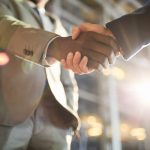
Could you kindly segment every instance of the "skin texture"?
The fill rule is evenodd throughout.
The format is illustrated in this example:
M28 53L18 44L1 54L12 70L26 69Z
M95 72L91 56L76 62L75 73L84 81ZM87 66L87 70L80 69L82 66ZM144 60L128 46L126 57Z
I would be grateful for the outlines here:
M115 53L118 49L118 46L115 40L111 36L107 36L103 34L94 32L92 31L88 31L86 32L81 32L77 39L73 40L72 37L62 37L56 38L50 45L47 54L47 56L51 56L60 61L61 60L63 59L72 60L72 61L75 66L78 65L79 60L84 57L84 63L81 61L80 63L82 67L82 64L84 69L86 66L87 65L90 71L94 69L98 69L100 63L105 69L109 64L112 64L115 58L115 56L114 51ZM76 55L77 57L76 61L74 60L73 62L72 56L73 56ZM69 60L68 63L70 62Z
M105 36L109 33L108 32L104 27L98 27L96 33L92 32L95 31L95 27L87 25L81 25L79 30L78 28L74 29L73 39L70 38L72 37L62 38L61 37L56 39L51 43L47 52L47 56L49 56L61 61L64 66L65 69L70 69L74 72L78 74L90 73L101 66L101 68L105 68L110 64L112 64L115 58L114 52L117 48L117 44L116 44L114 39L110 36ZM44 8L48 0L29 0L35 3L39 8ZM86 33L81 33L81 32L85 32ZM99 36L97 33L100 33ZM64 60L66 59L67 61Z
M76 55L68 55L66 59L61 60L62 65L63 63L64 68L69 69L78 74L85 74L93 72L96 69L92 68L89 68L87 64L88 64L88 57L84 56L85 57L81 57L81 53L79 52L78 52L74 54ZM78 38L82 32L87 32L92 31L98 33L102 35L108 36L114 39L115 42L115 38L111 32L111 31L100 25L87 23L83 23L78 27L74 27L72 31L72 39L74 40L78 39ZM106 68L109 64L113 64L115 61L116 55L117 57L119 50L119 46L117 50L115 48L113 52L108 54L107 57L108 57L108 61L107 65L100 64L99 66L99 70L101 67L101 69ZM106 49L105 49L101 47L101 48L104 54L106 51Z

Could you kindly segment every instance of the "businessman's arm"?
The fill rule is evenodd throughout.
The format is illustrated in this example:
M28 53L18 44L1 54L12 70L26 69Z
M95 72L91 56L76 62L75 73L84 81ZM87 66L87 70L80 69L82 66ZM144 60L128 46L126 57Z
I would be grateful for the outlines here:
M106 24L107 28L110 29L116 38L119 44L122 49L122 54L124 58L128 60L128 59L132 57L142 49L142 48L150 43L150 3L145 6L137 10L132 13L121 17Z
M88 61L88 57L84 56L83 58L79 52L76 52L75 55L68 55L66 59L67 60L62 60L61 62L67 70L68 69L69 69L78 74L85 74L90 73L94 71L94 69L89 69L87 65L89 60ZM77 40L79 35L83 32L92 31L104 36L111 37L115 42L116 40L115 38L111 31L104 27L100 25L96 24L87 23L83 23L78 27L74 27L72 31L72 39ZM98 69L101 70L108 67L109 65L114 63L116 58L116 55L118 55L120 47L118 45L117 50L114 51L112 48L112 53L108 55L108 58L109 62L106 67L106 64L105 66L100 64ZM100 47L101 51L104 52L106 51L106 49L102 47ZM112 57L113 59L110 58Z
M59 37L54 40L53 39L58 35L41 30L32 28L32 27L18 20L13 17L6 15L0 15L0 38L1 36L0 45L1 49L7 50L7 52L12 54L23 59L25 59L42 65L42 59L43 54L47 48L47 57L53 57L57 59L58 60L60 60L66 57L69 52L73 53L76 51L80 51L83 56L87 56L89 59L88 66L91 68L98 68L99 64L106 65L107 65L108 61L108 58L113 51L113 49L117 49L117 45L113 39L109 37L97 34L98 33L90 32L81 34L77 41L76 39L75 41L70 38L72 37ZM105 47L105 52L101 51L102 46L104 49ZM51 40L53 40L52 44Z
M80 33L81 32L91 31L95 32L100 33L111 35L115 37L117 41L120 46L120 52L126 60L127 60L132 57L137 53L145 46L147 46L150 42L150 29L149 31L150 23L150 19L149 21L150 15L150 1L147 5L139 9L138 9L132 13L121 17L106 24L108 30L104 30L104 27L103 27L99 25L86 23L82 24L74 30L73 35L73 39L76 39ZM72 57L72 59L74 63L71 64L72 61L68 59L67 60L62 62L65 67L72 70L76 70L76 73L80 74L84 73L88 73L86 63L87 65L87 60L82 59L82 60L77 56L76 55ZM75 69L74 65L78 62L78 65Z

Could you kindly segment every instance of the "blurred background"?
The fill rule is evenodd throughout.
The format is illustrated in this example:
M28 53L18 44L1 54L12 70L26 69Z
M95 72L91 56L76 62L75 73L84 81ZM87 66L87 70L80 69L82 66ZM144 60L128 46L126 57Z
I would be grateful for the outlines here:
M80 140L74 137L72 144L72 150L150 150L150 124L149 126L150 102L150 52L149 48L146 48L134 58L127 62L120 58L119 57L114 66L102 72L95 72L91 74L82 76L76 75L80 91L79 109L79 113L81 120ZM104 25L111 20L130 12L142 6L147 1L145 0L72 0L52 0L47 4L47 9L53 12L59 16L68 32L70 33L72 26L77 25L83 22L88 22L102 24Z

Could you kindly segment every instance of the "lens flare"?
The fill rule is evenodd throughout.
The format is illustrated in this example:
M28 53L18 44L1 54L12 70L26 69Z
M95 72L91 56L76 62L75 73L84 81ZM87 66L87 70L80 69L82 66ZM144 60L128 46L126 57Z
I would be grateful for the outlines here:
M0 52L0 66L2 66L6 65L9 61L9 56L4 52Z

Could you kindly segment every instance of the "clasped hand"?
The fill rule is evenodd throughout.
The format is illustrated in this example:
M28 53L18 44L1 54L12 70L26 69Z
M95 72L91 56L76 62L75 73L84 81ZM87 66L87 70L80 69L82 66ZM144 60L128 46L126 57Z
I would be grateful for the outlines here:
M75 28L74 29L72 33L72 37L60 37L54 40L50 45L48 53L47 52L48 56L52 56L58 60L62 62L62 63L66 69L70 69L74 72L78 74L90 73L96 69L101 68L107 68L109 65L114 63L116 57L116 53L117 53L119 49L115 39L110 31L102 26L94 24L85 23Z
M119 47L116 42L115 38L111 32L111 31L100 25L87 23L83 23L85 24L82 24L78 27L74 27L72 31L72 39L75 40L79 38L80 38L81 33L91 31L97 33L96 35L97 35L95 39L95 45L89 49L89 54L87 55L78 51L74 54L71 52L67 55L66 59L62 59L61 61L65 69L69 69L78 74L86 74L91 72L98 68L100 69L107 68L109 65L114 63L119 52ZM97 55L96 60L93 62L91 62L91 55ZM91 53L92 49L94 51L96 51L96 53ZM92 45L93 44L89 41L86 42ZM99 37L98 35L99 33Z

